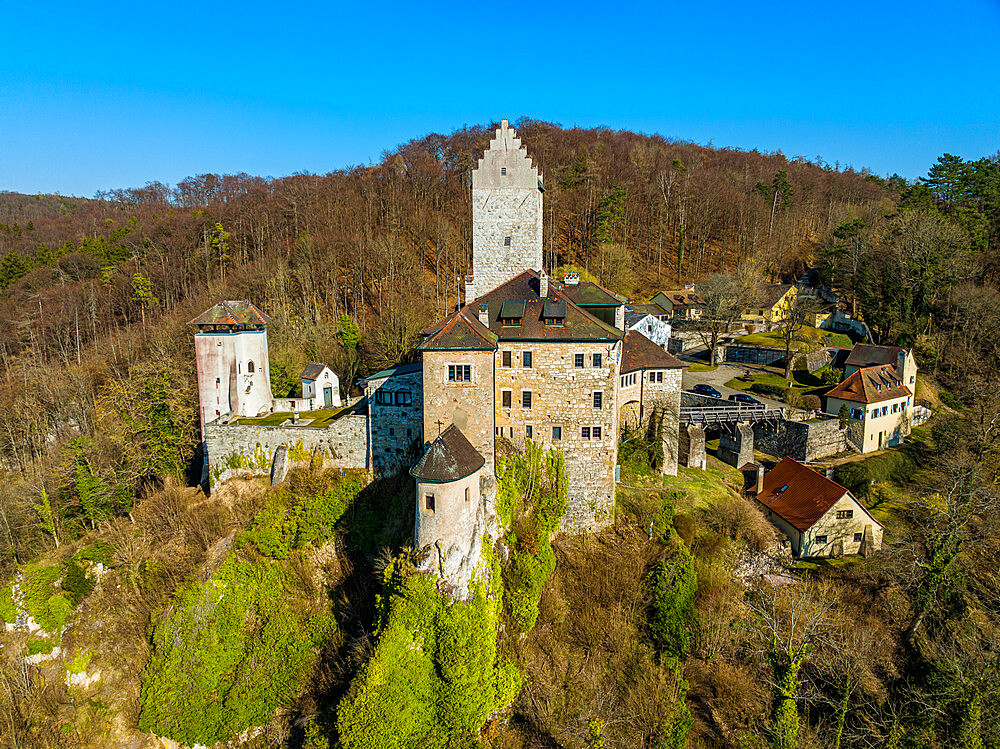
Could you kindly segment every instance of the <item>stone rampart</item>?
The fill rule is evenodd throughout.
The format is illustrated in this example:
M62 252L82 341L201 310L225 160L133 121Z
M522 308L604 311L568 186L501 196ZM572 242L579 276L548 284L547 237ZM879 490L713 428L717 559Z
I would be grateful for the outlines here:
M287 449L290 464L310 462L315 451L322 455L324 467L345 468L368 468L368 441L367 416L360 414L350 414L333 421L328 427L312 428L305 426L268 426L245 424L210 424L205 426L205 439L209 463L209 483L212 488L234 476L251 475L268 475L271 470L275 451L283 444Z
M801 462L811 461L831 456L847 450L847 429L842 429L837 418L800 421L777 420L769 419L756 422L753 426L753 430L756 449L778 458L790 457Z

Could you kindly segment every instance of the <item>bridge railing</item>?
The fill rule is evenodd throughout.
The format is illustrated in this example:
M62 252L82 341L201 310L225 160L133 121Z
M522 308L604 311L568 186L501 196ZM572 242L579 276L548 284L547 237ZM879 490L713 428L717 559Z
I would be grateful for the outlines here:
M717 422L755 421L770 417L777 417L783 413L783 409L769 409L763 405L729 405L725 406L680 407L680 421L690 423L695 422L710 423Z

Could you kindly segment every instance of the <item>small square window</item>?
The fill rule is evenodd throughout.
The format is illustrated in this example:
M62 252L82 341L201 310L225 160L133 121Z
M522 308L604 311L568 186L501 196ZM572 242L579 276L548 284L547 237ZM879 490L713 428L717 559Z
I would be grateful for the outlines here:
M590 427L582 427L581 431L581 435L582 439L586 440L590 440Z
M584 354L580 353L579 354L575 354L574 359L574 368L583 368L584 364Z
M533 429L532 425L526 425L525 428L525 435L527 439L531 439L533 435Z
M512 364L512 357L510 351L502 351L502 368L511 368Z
M595 391L593 394L593 409L601 409L602 407L603 394L602 391Z
M592 359L593 367L598 368L602 367L602 355L599 353L594 353Z
M527 390L522 392L522 407L526 409L530 409L532 404L532 392Z
M860 532L855 532L853 538L854 542L860 543L863 539L863 534Z
M649 375L649 381L651 382L655 382L655 374L654 372L650 372Z
M824 544L827 543L827 535L823 534L824 535L817 535L815 538L816 543L820 544Z
M552 437L553 441L561 441L561 427L555 425L552 429Z
M663 372L657 372L657 383L662 383L663 381Z
M532 351L524 351L522 356L523 368L532 368Z
M853 510L852 509L848 510L838 510L836 513L836 519L849 519L853 518Z
M602 433L602 428L599 426L594 426L592 429L592 433L593 439L597 439L597 440L601 439Z
M505 167L501 167L501 176L506 176L507 174L507 168Z
M425 510L433 512L435 509L435 495L431 494L426 494L424 498L425 502Z
M389 436L394 436L394 429L395 428L391 427L389 429Z
M502 390L502 408L509 409L511 408L512 398L512 391L508 390Z
M504 246L511 246L512 242L512 238L510 236L506 236L504 239Z
M470 501L470 491L469 487L465 487L465 501L468 502Z

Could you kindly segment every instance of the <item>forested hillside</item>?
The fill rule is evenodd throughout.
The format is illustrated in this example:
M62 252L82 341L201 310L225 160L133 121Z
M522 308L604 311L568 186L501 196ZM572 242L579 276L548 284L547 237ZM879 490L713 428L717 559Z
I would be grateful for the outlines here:
M306 360L329 361L349 388L361 374L413 357L417 331L455 304L471 258L470 172L494 128L476 127L410 141L373 166L271 179L242 175L199 175L177 184L115 190L89 200L0 194L0 579L20 579L25 601L0 599L0 617L19 604L52 625L55 641L17 643L37 655L61 642L71 674L87 673L90 657L105 670L104 692L76 701L78 683L25 666L8 647L0 663L1 744L91 747L145 730L177 730L178 714L139 715L152 690L186 691L163 632L191 632L213 589L247 583L246 606L275 628L278 649L242 650L246 634L240 612L222 609L228 657L263 664L253 673L216 668L190 703L204 719L186 738L226 737L279 712L255 740L263 745L322 746L338 741L337 701L365 690L352 681L377 650L374 631L402 587L381 547L397 552L409 534L406 486L375 486L360 503L341 477L302 474L276 496L257 486L233 486L207 499L191 488L198 436L192 339L184 323L219 299L249 299L270 315L271 377L275 393L291 391ZM997 746L994 635L997 608L995 484L1000 476L1000 345L1000 155L969 162L945 155L915 184L774 154L716 149L626 132L572 129L523 120L516 127L544 175L546 266L583 268L607 286L636 300L720 273L785 282L814 265L881 342L913 345L939 415L899 460L847 469L838 477L893 523L885 555L809 580L800 599L747 597L739 571L774 538L729 487L739 480L720 467L702 484L651 487L642 458L623 457L625 476L642 487L620 500L617 526L590 545L564 539L525 548L545 562L522 571L540 600L537 626L520 638L507 611L496 673L516 661L526 684L506 715L489 721L484 740L495 746L795 746ZM324 518L301 543L294 540L303 506ZM251 691L218 714L214 696L235 686ZM146 683L140 698L140 675L147 661L166 665ZM280 700L254 693L279 678ZM765 685L783 678L790 697ZM777 640L759 636L763 620Z

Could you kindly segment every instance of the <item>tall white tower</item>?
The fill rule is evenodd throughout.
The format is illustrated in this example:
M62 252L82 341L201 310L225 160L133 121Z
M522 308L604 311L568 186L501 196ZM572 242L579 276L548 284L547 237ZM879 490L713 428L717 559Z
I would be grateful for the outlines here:
M541 176L508 120L504 119L472 174L473 223L473 281L466 286L466 304L490 291L526 270L542 270L542 205L543 189Z
M206 424L227 416L255 417L270 410L272 405L272 396L270 387L268 349L266 326L271 319L248 301L222 301L188 323L196 328L195 345L202 433Z

